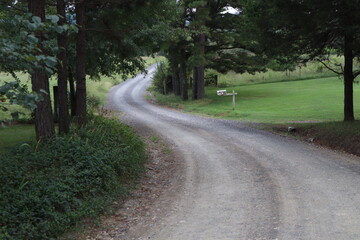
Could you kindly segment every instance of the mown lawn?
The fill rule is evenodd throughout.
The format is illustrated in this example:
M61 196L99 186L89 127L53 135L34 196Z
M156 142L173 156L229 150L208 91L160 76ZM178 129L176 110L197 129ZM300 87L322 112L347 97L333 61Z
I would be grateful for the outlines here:
M163 103L167 102L171 105L176 105L182 109L191 112L207 116L254 122L282 123L287 122L314 121L338 121L343 119L343 81L337 77L330 77L307 80L271 83L263 83L225 88L229 92L235 90L238 94L236 97L236 108L234 112L232 109L232 96L226 96L221 97L216 95L217 88L211 87L206 89L206 99L193 102L194 101L181 102L179 98L162 96L158 100ZM359 91L359 86L355 85L355 108L356 118L360 118L359 105L360 100Z
M14 125L5 127L0 127L0 154L4 152L8 149L19 143L33 140L35 137L34 126L29 124L16 124L18 125Z

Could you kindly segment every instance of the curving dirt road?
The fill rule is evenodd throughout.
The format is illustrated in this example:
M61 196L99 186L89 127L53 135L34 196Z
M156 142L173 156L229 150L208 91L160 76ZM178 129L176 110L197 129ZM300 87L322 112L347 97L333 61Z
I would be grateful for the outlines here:
M253 129L242 123L194 116L153 105L144 100L146 89L150 82L155 67L151 67L147 76L140 75L113 88L108 96L113 108L125 113L121 117L131 124L152 129L175 146L175 151L181 156L185 169L183 179L172 196L162 196L171 203L163 205L162 214L150 225L140 225L133 228L132 239L181 240L219 240L226 239L255 240L265 239L294 240L298 239L309 240L342 240L360 240L360 158L321 148L305 143Z

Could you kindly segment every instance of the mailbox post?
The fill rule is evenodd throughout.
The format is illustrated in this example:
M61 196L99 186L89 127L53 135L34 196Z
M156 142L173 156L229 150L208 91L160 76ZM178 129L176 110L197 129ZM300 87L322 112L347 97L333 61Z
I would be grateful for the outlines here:
M232 93L227 93L227 91L225 90L218 90L217 93L218 96L232 96L232 102L233 110L235 110L235 104L236 100L235 97L237 94L233 89Z

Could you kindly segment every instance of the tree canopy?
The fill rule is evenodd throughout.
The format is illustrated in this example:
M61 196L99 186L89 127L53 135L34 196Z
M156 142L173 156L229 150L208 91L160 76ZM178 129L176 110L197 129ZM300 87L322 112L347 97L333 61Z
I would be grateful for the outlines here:
M253 35L254 39L259 42L267 56L287 62L305 62L311 60L317 60L333 71L344 77L344 121L354 121L353 100L353 84L354 80L360 73L354 64L354 59L359 58L360 50L360 21L358 13L360 9L359 1L335 0L318 0L312 1L308 0L300 1L280 0L268 1L250 0L246 2L244 10L249 23L256 29L256 34ZM331 64L331 55L344 56L344 62L339 64Z

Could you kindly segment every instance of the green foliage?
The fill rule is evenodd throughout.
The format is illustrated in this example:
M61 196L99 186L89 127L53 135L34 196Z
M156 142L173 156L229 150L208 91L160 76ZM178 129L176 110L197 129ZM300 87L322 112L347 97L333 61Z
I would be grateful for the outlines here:
M31 16L31 14L15 15L10 12L7 17L0 22L0 27L4 30L0 32L0 71L3 71L13 73L20 70L30 72L36 69L43 69L50 75L54 73L54 69L57 62L56 58L56 54L58 50L54 38L50 36L56 33L61 33L67 31L77 31L76 27L73 25L58 26L57 22L59 18L56 16L47 16L48 21L42 22L40 18L36 16ZM43 34L46 37L40 41L39 37L39 33ZM43 50L40 50L40 43Z
M171 88L171 83L172 85L171 78L171 71L167 62L162 62L158 64L158 66L156 72L153 77L153 81L152 84L155 90L156 91L162 94L166 94L167 93L167 89Z
M0 156L0 239L8 240L21 239L54 239L73 226L84 216L90 216L101 212L113 198L125 193L127 186L119 181L126 179L135 179L143 169L142 164L144 160L144 148L143 144L128 127L118 123L117 121L96 117L90 121L87 126L78 130L73 129L71 134L56 138L46 143L36 143L32 142L18 146L12 152Z
M301 61L305 61L309 59L315 59L328 60L328 57L335 54L344 55L344 48L345 36L351 38L354 56L358 55L359 49L359 34L360 30L359 23L359 1L329 0L308 0L300 1L278 0L270 1L252 0L250 1L244 1L244 16L249 26L248 33L252 38L262 46L264 51L268 57L275 57L288 62Z
M0 87L0 98L4 98L4 101L8 100L10 104L15 104L23 107L30 110L34 110L36 107L36 102L40 101L43 99L41 95L29 93L28 89L26 84L21 84L20 80L15 80L17 81L10 82L6 82L1 86ZM9 111L9 108L5 107L4 105L0 105L0 110L3 111Z
M57 22L60 17L53 15L47 16L47 21L42 22L40 18L30 14L18 15L10 10L3 12L4 16L0 22L0 72L10 73L15 78L11 81L2 81L0 78L0 98L7 99L9 104L17 104L27 109L32 110L36 108L36 102L42 100L41 95L29 92L26 85L22 84L15 73L17 71L22 71L30 73L38 69L44 69L48 75L53 74L57 63L56 54L58 49L54 40L55 33L69 32L76 31L76 27L72 25L57 26ZM0 106L0 111L10 111L9 107ZM40 42L40 32L43 37ZM17 115L17 112L13 112L12 115Z
M99 97L92 95L87 95L86 104L87 102L87 111L88 109L90 113L94 113L99 110L101 103L101 99Z
M172 7L176 2L168 0L151 0L149 1L133 1L131 4L123 1L98 1L98 4L89 4L87 15L89 16L86 24L91 33L87 35L87 74L93 77L98 77L102 75L110 76L114 74L122 74L125 78L136 73L140 70L144 70L145 63L140 56L152 54L160 50L163 44L163 39L173 35L168 26L168 19L173 14Z

